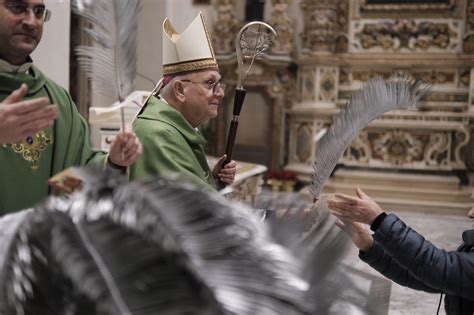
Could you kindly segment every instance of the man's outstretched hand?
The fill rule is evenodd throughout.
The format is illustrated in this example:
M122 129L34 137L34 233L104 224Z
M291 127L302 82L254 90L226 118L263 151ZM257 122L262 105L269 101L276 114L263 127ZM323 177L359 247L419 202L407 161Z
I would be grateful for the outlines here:
M328 200L328 205L334 215L343 221L353 221L368 224L372 224L376 217L382 213L383 211L381 207L358 187L356 190L357 197L344 194L336 193L334 198Z
M336 225L344 231L351 239L354 244L358 248L363 252L366 252L373 246L374 240L367 226L359 222L337 221Z
M58 105L51 104L48 98L44 97L28 100L23 100L28 90L26 84L22 84L20 88L12 92L4 101L0 103L0 144L13 143L21 141L27 137L52 126L59 113Z

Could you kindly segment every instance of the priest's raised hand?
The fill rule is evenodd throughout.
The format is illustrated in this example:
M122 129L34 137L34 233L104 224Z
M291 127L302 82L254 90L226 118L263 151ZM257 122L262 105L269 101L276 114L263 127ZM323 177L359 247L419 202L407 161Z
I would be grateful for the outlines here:
M26 84L22 84L17 90L15 90L0 103L0 144L14 143L22 140L29 136L52 126L58 115L59 111L56 105L50 103L48 99L43 97L27 100L23 100L28 90Z

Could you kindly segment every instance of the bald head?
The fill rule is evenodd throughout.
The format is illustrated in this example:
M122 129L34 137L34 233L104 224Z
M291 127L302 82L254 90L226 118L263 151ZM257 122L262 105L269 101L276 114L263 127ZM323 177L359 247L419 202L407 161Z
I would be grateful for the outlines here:
M220 84L221 76L216 70L201 70L174 77L162 90L161 94L170 105L182 114L185 119L190 123L192 127L197 127L203 124L209 120L217 116L219 107L224 95L224 85Z

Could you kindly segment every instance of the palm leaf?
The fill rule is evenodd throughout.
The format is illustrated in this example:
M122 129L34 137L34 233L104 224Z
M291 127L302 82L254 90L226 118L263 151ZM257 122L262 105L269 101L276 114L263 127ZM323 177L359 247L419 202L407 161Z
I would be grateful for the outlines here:
M309 290L303 294L308 302L307 308L310 314L339 314L337 308L343 306L345 311L348 307L355 308L367 314L376 314L367 303L367 293L361 290L351 277L353 271L346 267L342 262L350 248L351 242L345 233L335 225L336 218L330 215L330 211L327 207L327 199L328 195L322 196L312 208L311 212L318 211L314 213L308 214L312 201L302 199L301 194L274 192L265 192L258 196L255 204L258 210L266 209L267 213L266 222L270 227L272 234L277 242L289 248L295 257L299 257L303 265L302 278L308 280ZM281 215L267 214L277 212Z
M61 213L38 210L19 212L5 217L0 220L0 243L6 245L0 256L1 263L0 276L0 314L85 314L93 314L94 306L92 302L75 288L67 276L60 272L60 268L51 256L51 238L55 224L52 217L70 220L67 216Z
M134 81L136 74L136 62L137 58L136 49L137 17L139 9L138 0L119 0L95 1L73 0L74 11L89 22L91 27L84 30L94 44L90 46L79 46L76 50L78 61L91 81L93 88L98 92L123 102L134 89Z
M101 220L109 220L122 227L142 236L167 252L172 252L181 257L188 273L177 274L173 276L176 282L182 282L192 275L201 286L210 289L212 300L216 300L223 313L238 314L262 314L280 312L287 314L300 313L304 311L304 293L307 289L307 283L299 277L301 266L288 251L271 241L264 225L250 210L241 205L231 204L219 195L198 191L192 186L179 184L183 181L172 181L161 179L116 186L105 178L97 182L89 181L88 188L74 198L68 208L58 202L58 207L68 212L75 222L84 222L85 226ZM163 299L168 295L162 292Z
M3 251L0 290L0 314L132 314L136 315L155 314L222 314L218 304L213 300L210 290L189 273L182 262L186 260L175 253L164 250L130 230L104 219L88 223L84 222L76 224L65 213L49 210L37 210L28 212L22 212L0 221L0 226L5 228L0 239L8 250Z
M386 81L379 76L368 81L360 91L354 93L347 105L334 117L333 123L327 132L322 138L319 143L318 150L313 165L313 176L310 191L314 198L318 198L326 182L340 158L355 136L373 120L385 113L391 110L406 108L414 108L416 103L428 90L424 89L417 94L417 90L421 83L419 80L412 81L408 80L392 81Z
M96 311L100 314L132 314L136 315L155 314L196 314L200 312L214 314L220 314L216 304L210 297L209 290L191 276L183 265L183 258L179 254L164 250L135 232L114 223L106 219L101 219L93 222L80 222L68 228L65 224L63 229L55 228L55 233L52 244L52 250L56 258L60 263L62 271L71 278L73 284L96 305Z
M125 179L108 176L94 177L89 174L80 174L85 180L85 188L68 199L52 198L43 206L15 220L4 221L11 231L1 237L8 242L0 272L0 313L83 314L303 314L315 313L323 314L336 302L345 299L337 292L348 285L348 281L334 281L336 275L343 276L337 263L345 250L347 239L343 239L327 216L322 215L313 228L318 232L312 234L296 256L288 249L276 243L270 236L267 225L247 207L228 201L218 194L199 191L179 180L154 179L126 184ZM301 210L303 204L292 202L292 196L288 196L291 205ZM279 201L275 207L284 207Z

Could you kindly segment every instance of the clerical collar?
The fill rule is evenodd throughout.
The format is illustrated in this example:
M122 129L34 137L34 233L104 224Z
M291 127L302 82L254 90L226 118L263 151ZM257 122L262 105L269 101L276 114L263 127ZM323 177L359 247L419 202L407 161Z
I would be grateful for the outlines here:
M18 66L10 64L10 63L2 59L0 59L0 73L16 73L14 74L21 73L28 73L33 63L32 59L28 57L27 61L23 64Z

